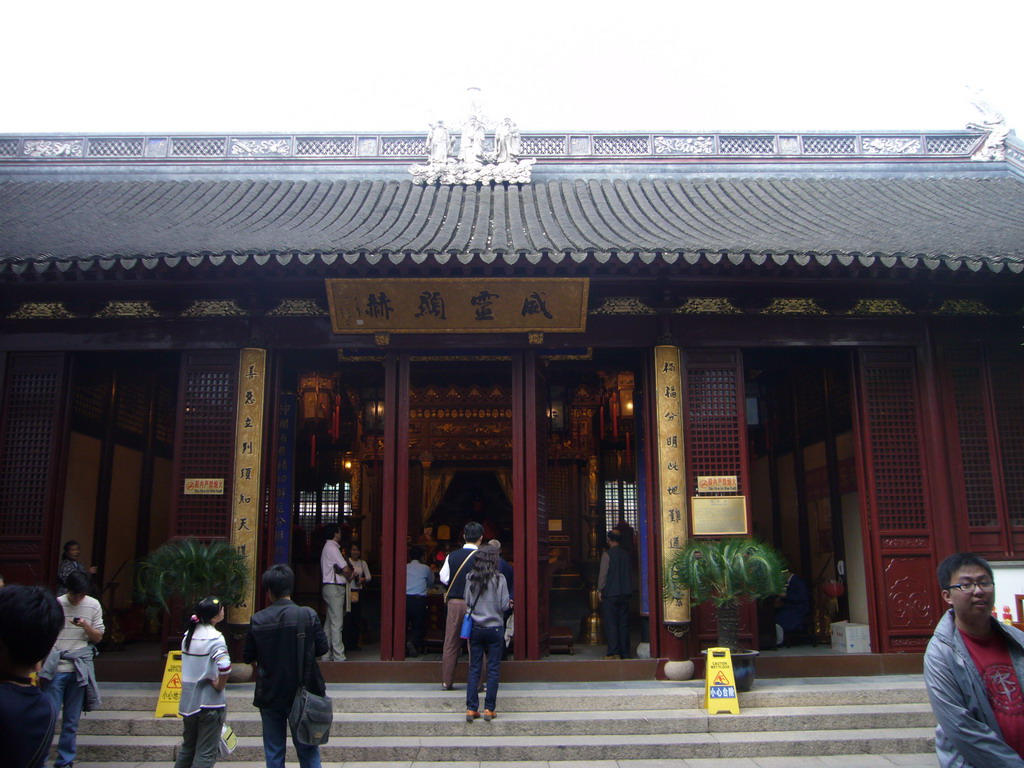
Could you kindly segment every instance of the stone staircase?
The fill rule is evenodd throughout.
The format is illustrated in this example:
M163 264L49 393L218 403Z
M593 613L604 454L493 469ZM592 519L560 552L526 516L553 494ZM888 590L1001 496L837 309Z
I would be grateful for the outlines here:
M336 714L330 742L321 749L324 763L460 764L534 762L615 765L615 761L669 760L682 767L695 760L721 766L794 766L832 764L805 760L815 757L844 755L843 764L851 767L891 765L936 766L932 744L934 723L920 675L759 680L752 691L740 695L741 715L708 715L703 708L703 682L638 681L579 683L506 683L500 687L497 720L465 723L464 686L449 693L425 684L329 684ZM104 710L82 716L77 767L171 764L180 740L181 724L176 718L153 718L157 685L116 683L103 685ZM239 746L227 763L263 765L259 713L251 706L252 684L229 685L229 720L239 737ZM291 748L289 764L296 763Z

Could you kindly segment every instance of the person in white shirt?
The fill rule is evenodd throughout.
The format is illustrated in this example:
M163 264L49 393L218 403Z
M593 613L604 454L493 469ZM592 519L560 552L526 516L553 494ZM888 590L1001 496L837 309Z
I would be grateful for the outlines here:
M343 554L340 546L341 538L340 527L336 524L330 524L324 529L327 539L324 545L320 560L322 579L322 595L327 608L326 632L329 645L328 652L320 660L327 661L342 661L346 660L342 631L346 609L347 583L352 574L352 568Z
M361 592L366 583L372 580L369 564L362 558L362 550L358 543L353 542L350 546L347 560L352 569L352 574L348 581L347 606L348 610L343 626L343 640L346 651L360 651L359 639L362 617L362 596Z
M219 756L219 742L226 712L226 700L224 689L232 666L224 637L214 626L224 620L224 604L219 598L211 596L203 599L195 607L182 643L182 687L179 703L179 713L183 718L183 742L173 768L211 768Z
M74 571L67 576L66 584L68 592L57 599L65 615L65 623L39 676L41 680L47 680L43 691L51 700L58 711L63 710L62 725L54 768L65 768L73 764L77 753L77 730L82 710L89 711L100 704L93 662L95 646L102 639L105 629L100 602L86 594L91 584L89 576L84 571Z

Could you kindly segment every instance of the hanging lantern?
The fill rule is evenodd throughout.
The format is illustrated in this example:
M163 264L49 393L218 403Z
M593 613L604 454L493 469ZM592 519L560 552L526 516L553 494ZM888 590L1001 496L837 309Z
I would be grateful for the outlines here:
M333 378L315 372L300 375L299 384L299 397L300 401L299 416L301 421L329 421L333 418L335 404Z

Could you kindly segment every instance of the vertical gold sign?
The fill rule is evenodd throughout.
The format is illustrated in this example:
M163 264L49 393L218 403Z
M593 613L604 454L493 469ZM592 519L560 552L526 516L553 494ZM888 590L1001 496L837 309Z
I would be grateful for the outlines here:
M682 388L680 350L674 346L655 346L655 374L659 481L662 542L662 569L677 549L684 547L688 537L686 501L685 460L683 433ZM690 622L689 594L684 594L680 600L663 595L664 621L670 624Z
M240 362L234 471L234 497L232 507L232 530L231 541L238 551L246 556L248 569L246 592L241 604L230 608L228 620L232 623L245 624L251 620L255 598L259 511L259 495L264 404L266 350L247 347L241 351Z

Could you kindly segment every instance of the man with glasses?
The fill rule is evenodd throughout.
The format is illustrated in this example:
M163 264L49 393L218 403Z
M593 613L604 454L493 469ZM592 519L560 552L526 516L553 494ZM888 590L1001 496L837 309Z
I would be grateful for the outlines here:
M1024 696L1020 687L1024 676L1024 633L997 621L992 614L995 601L995 587L992 569L986 560L971 553L957 553L945 559L938 567L938 579L943 598L951 607L938 624L925 654L924 673L927 690L938 725L936 729L936 752L941 767L1024 768Z

